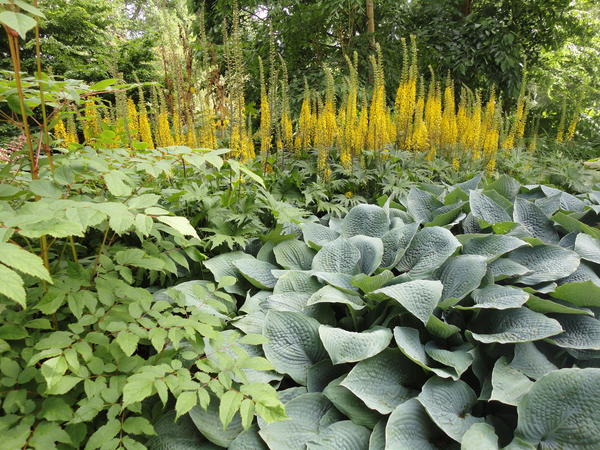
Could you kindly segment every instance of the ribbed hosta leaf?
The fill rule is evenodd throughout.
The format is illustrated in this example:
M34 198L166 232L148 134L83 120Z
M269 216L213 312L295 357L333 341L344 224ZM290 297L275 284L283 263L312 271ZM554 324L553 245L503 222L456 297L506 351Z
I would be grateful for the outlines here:
M528 268L532 273L519 278L518 282L531 285L559 279L567 276L574 272L579 265L579 256L574 252L557 246L547 245L539 245L531 248L519 248L511 253L510 259Z
M335 240L339 235L339 233L329 228L317 223L306 222L299 225L302 231L304 241L307 245L315 250L319 250L324 245Z
M417 366L410 361L397 349L387 349L371 358L362 361L355 365L341 384L352 392L370 408L387 415L399 404L415 396L417 392L407 386L417 386L423 373Z
M268 450L268 448L264 442L260 437L256 426L252 426L251 428L239 434L236 438L227 449L231 450Z
M490 401L494 400L503 403L516 406L519 400L531 389L533 382L527 376L508 364L506 357L502 357L496 361L492 374L492 391Z
M407 224L403 224L390 230L381 238L384 246L384 253L382 259L381 267L387 268L391 268L397 265L417 232L418 228L418 223L409 223Z
M535 382L528 394L520 401L517 408L518 416L518 423L515 436L522 439L539 448L574 449L595 449L600 448L600 369L564 369L552 372Z
M321 422L333 407L330 401L321 393L307 393L298 396L287 402L285 405L287 420L264 425L261 429L259 433L270 449L305 450L307 443L318 437L320 431L326 428Z
M327 272L353 274L357 273L358 267L358 263L361 257L359 249L352 244L348 239L343 238L339 238L324 245L316 254L312 262L312 270L319 272Z
M440 441L441 432L428 415L421 403L415 399L411 399L401 404L393 411L388 420L385 432L385 450L439 450L432 442Z
M512 220L508 212L504 209L488 196L478 191L471 191L470 193L469 200L471 211L474 217L488 224L492 225L501 222L509 222Z
M525 275L533 272L528 268L508 258L500 258L487 265L495 281L500 281L504 279L509 278Z
M461 444L461 450L499 450L498 438L493 427L486 423L476 423L471 426L463 436Z
M560 237L554 228L553 223L536 205L522 198L517 198L515 201L513 216L515 222L522 224L533 237L540 239L546 243L553 244L558 243Z
M486 258L482 256L474 255L459 255L461 256L452 257L446 261L440 270L438 276L443 285L442 297L442 301L446 301L450 299L461 300L479 286L486 273L487 269Z
M384 417L377 423L372 432L369 441L369 445L368 450L385 450L385 430L387 422L387 417Z
M303 242L298 240L286 240L276 245L273 250L277 263L282 267L289 270L310 270L312 266L312 261L316 252Z
M379 353L388 346L392 338L392 332L388 328L376 327L366 331L360 332L352 332L324 325L320 325L318 332L322 342L333 363L338 364L349 362L357 362L371 357Z
M207 411L197 405L190 410L189 415L197 428L207 439L216 444L223 447L228 447L231 443L243 430L240 414L236 413L232 421L228 426L227 429L223 429L223 426L219 417L219 402L216 398L212 398Z
M323 392L323 393L333 404L336 408L356 424L368 427L372 429L380 419L381 417L377 412L369 408L357 397L348 389L340 384L345 375L330 382Z
M208 441L201 435L188 414L181 417L175 422L175 410L163 415L153 424L156 434L146 442L146 446L151 450L216 450L220 448Z
M428 222L433 219L433 211L443 206L443 203L438 200L429 192L413 187L410 190L406 200L407 212L419 223Z
M331 361L327 358L320 361L312 366L308 369L307 384L307 388L308 392L322 392L330 382L347 374L349 369L347 365L333 365Z
M313 305L321 303L334 303L345 304L355 310L360 310L364 308L365 304L360 296L347 293L331 286L325 286L313 294L309 299L307 305Z
M277 280L270 271L279 269L278 267L266 262L255 259L249 259L245 258L234 261L234 265L247 280L254 286L260 289L273 289L277 281Z
M373 294L381 294L389 297L397 301L407 310L424 323L426 323L440 300L442 294L443 286L440 281L422 280L417 280L381 288L373 292Z
M489 185L488 184L488 189L492 189L500 194L505 198L513 200L519 192L520 188L520 183L513 178L503 173L499 178Z
M439 227L427 227L418 232L413 239L396 267L401 271L408 271L411 276L416 278L429 273L441 266L454 252L461 244L447 229Z
M240 272L237 268L234 263L244 259L255 260L252 256L242 252L233 252L229 253L225 253L204 261L205 267L209 269L218 283L226 276L231 276L239 280L236 284L223 288L228 292L242 295L245 294L247 283Z
M356 235L349 239L349 242L359 250L360 254L359 266L360 272L365 274L370 275L381 265L384 249L382 240L378 238L360 235Z
M505 254L510 252L515 249L521 247L529 245L524 241L513 236L501 235L494 235L493 234L469 238L463 245L463 254L469 254L480 255L486 257L488 261L492 261Z
M526 308L522 307L517 309L497 310L485 310L480 312L471 328L472 332L473 338L480 342L487 343L511 343L535 341L559 334L564 330L557 321L541 314L531 311Z
M434 373L443 378L458 378L456 371L449 367L441 367L429 356L425 350L425 346L421 343L418 330L407 327L394 327L394 338L401 351L412 361L423 368Z
M528 342L530 343L519 343L515 345L514 352L514 356L510 364L510 366L518 370L532 379L536 380L550 372L558 369L555 365L549 361L545 355L541 352L538 349L534 343Z
M577 235L575 243L575 251L580 255L582 259L593 262L600 265L600 240L592 237L585 233L581 233Z
M318 437L309 442L307 446L307 450L363 450L367 448L369 444L369 438L371 433L369 429L363 426L357 425L349 420L334 422L321 432Z
M449 349L442 348L433 342L428 342L425 346L425 353L432 359L445 366L447 366L453 369L455 373L454 379L458 379L471 365L473 357L470 351L472 348L468 343L455 348Z
M361 204L352 208L344 218L341 227L342 236L349 237L358 235L362 235L374 237L381 237L390 229L390 221L388 215L383 208L375 205Z
M262 346L266 357L278 372L288 374L299 384L306 385L308 368L315 363L326 357L325 351L319 337L319 322L301 313L291 312L268 311L263 333L270 341Z
M484 422L483 418L476 417L472 416L470 412L477 399L475 392L464 382L460 380L456 381L448 380L433 376L424 385L418 399L424 407L431 419L449 436L458 442L460 442L464 434L473 424L477 423Z
M529 299L529 294L521 289L509 286L489 285L484 288L475 290L472 294L474 305L469 307L463 307L457 306L457 308L470 309L504 309L517 308L523 305Z
M585 315L573 315L557 314L552 316L561 324L565 332L551 338L551 341L560 347L582 350L600 350L600 321L592 317Z

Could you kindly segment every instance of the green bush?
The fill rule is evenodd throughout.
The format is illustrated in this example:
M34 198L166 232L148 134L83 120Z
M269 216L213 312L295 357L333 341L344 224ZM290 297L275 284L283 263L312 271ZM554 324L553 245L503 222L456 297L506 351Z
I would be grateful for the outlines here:
M261 334L269 340L261 346L265 357L283 377L278 383L280 398L285 404L288 420L268 424L260 419L255 427L238 435L211 427L217 412L192 418L197 428L214 444L236 448L253 441L253 448L288 449L331 449L500 448L595 448L600 446L600 436L596 424L600 418L600 322L597 318L600 304L600 189L578 197L543 185L523 186L505 175L489 185L478 177L456 186L420 185L396 202L389 197L383 206L364 204L353 207L344 218L328 217L270 238L253 251L221 254L205 262L218 282L234 277L237 282L224 288L230 293L246 296L242 316L232 323L244 333Z

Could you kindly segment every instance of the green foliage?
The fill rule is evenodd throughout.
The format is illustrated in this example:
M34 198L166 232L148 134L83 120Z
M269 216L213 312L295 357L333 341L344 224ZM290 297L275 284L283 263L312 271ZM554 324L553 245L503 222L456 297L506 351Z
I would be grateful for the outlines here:
M265 357L283 377L279 394L286 407L288 420L271 424L260 422L253 433L257 448L364 448L377 442L378 448L461 448L544 447L578 448L598 445L600 435L589 425L587 414L598 409L599 356L600 254L600 189L576 196L544 185L522 185L506 175L489 184L479 176L451 187L425 183L380 206L359 204L342 217L330 216L292 228L251 252L222 254L205 263L217 280L229 275L236 278L238 291L247 298L234 325L245 332L260 333L269 340L262 344ZM211 442L224 445L198 427ZM565 420L569 425L556 428L556 422Z

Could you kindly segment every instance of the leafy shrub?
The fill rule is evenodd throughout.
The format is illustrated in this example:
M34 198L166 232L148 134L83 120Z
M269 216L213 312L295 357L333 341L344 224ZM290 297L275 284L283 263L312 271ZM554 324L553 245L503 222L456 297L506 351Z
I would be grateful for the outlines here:
M225 278L218 284L202 280L199 268L205 246L189 219L176 214L181 211L195 217L196 194L187 184L202 176L226 180L230 173L218 175L225 164L220 155L226 151L201 152L175 147L168 156L159 150L137 152L134 157L126 150L113 149L107 154L83 147L66 155L56 155L54 172L43 166L40 179L31 180L29 174L8 164L5 169L14 179L0 185L0 378L2 448L35 448L138 449L155 432L151 423L166 408L179 416L198 406L217 408L222 404L222 421L228 424L232 415L224 408L235 402L246 412L242 426L247 426L255 411L268 422L283 416L283 408L264 373L272 366L252 349L265 339L261 336L243 336L228 325L237 314L235 298L223 291L233 281ZM257 177L234 162L232 166L250 178ZM178 280L180 285L163 290Z
M225 253L205 262L217 281L235 277L236 283L225 288L231 293L245 295L244 315L233 324L245 333L262 333L268 340L262 347L265 356L283 377L278 388L289 420L269 424L259 420L256 427L238 436L241 441L254 443L252 448L291 449L377 449L454 448L481 449L508 445L512 448L597 448L600 438L596 423L600 418L600 350L598 310L600 303L600 229L600 189L578 197L541 185L522 186L506 175L491 184L483 184L480 177L452 187L425 185L413 188L397 204L390 197L383 207L366 204L356 206L342 219L332 217L313 223L302 223L297 231L268 241L257 251ZM235 435L205 431L216 419L208 414L195 422L202 433L215 444L234 442Z

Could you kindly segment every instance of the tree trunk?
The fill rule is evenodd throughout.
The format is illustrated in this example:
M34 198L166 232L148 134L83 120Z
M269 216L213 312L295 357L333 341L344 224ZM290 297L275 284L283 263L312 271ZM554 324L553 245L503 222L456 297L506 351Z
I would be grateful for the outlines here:
M472 0L463 0L461 11L464 17L468 16L471 12L472 8Z
M375 29L374 6L373 0L366 0L366 4L367 26L367 30L369 37L369 41L372 48L375 48L375 35L374 37Z

